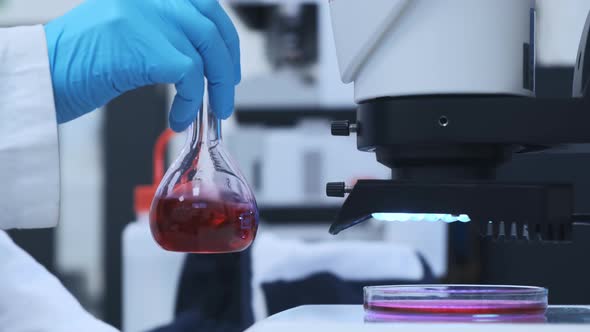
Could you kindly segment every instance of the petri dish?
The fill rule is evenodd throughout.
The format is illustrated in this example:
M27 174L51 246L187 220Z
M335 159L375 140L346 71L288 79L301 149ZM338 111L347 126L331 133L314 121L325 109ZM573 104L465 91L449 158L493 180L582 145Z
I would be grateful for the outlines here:
M395 285L393 286L373 286L364 288L364 306L366 314L383 317L388 315L393 316L406 316L410 315L431 316L457 316L486 317L509 316L513 317L520 316L535 316L544 315L548 304L548 292L545 288L526 286L476 285Z
M540 324L547 323L548 320L545 314L525 315L498 315L494 314L464 315L451 315L429 314L367 314L365 317L365 323L496 323L508 323L513 324L517 323L536 324Z

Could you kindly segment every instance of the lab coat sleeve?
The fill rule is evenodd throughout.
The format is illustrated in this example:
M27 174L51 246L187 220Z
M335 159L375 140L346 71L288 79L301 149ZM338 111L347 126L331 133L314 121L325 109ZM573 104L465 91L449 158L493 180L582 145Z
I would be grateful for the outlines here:
M25 228L40 228L53 227L57 224L59 201L59 161L57 125L45 32L42 26L0 28L0 229Z
M5 232L0 231L0 331L21 332L37 331L46 332L116 332L116 329L98 320L84 310L74 297L67 291L57 279L25 252L13 243Z

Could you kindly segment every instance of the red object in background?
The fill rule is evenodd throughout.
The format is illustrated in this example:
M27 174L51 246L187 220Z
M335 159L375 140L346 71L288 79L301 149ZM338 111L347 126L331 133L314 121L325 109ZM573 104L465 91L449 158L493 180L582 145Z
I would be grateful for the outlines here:
M152 233L157 242L166 250L195 253L225 253L238 252L247 249L253 241L258 227L258 221L257 208L251 204L245 203L226 202L217 200L205 200L201 197L178 197L157 198L154 200L150 222Z
M546 309L546 305L536 301L517 301L471 300L408 300L406 301L400 300L394 301L380 301L370 302L365 304L365 309L373 313L392 314L455 315L542 315Z
M149 185L141 185L136 187L134 191L134 208L136 215L149 212L152 202L157 190L158 184L162 179L165 173L164 166L164 162L166 146L175 134L171 129L166 129L158 138L154 147L153 156L153 183Z

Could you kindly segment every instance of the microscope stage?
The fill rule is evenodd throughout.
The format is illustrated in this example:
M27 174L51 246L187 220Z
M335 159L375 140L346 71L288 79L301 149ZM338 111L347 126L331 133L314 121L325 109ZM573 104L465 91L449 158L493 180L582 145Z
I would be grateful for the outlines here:
M312 306L302 306L276 314L256 324L245 332L274 332L278 331L285 332L324 332L328 331L351 332L389 332L393 331L416 332L461 332L465 331L500 332L524 332L533 330L537 331L556 332L590 331L590 306L550 306L546 315L546 323L511 323L507 322L497 323L435 323L431 322L401 323L396 322L386 323L371 323L365 322L365 315L362 305L314 305Z

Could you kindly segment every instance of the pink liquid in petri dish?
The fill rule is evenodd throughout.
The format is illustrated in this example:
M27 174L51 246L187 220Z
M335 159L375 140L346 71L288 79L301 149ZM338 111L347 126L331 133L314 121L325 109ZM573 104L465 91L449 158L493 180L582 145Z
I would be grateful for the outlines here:
M391 314L420 314L431 315L435 314L446 315L542 315L546 309L546 305L537 301L515 301L465 300L398 300L394 301L376 301L365 303L365 310L372 313Z

